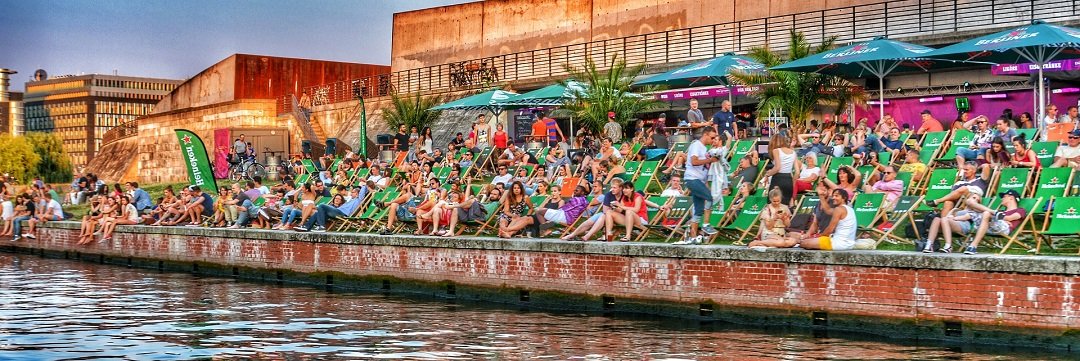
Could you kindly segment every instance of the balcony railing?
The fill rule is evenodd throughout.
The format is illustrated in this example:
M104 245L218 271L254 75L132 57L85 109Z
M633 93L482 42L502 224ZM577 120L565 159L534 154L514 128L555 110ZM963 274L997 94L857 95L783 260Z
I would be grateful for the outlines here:
M102 146L108 145L120 140L132 137L138 135L138 119L133 119L122 123L106 131L102 136Z
M903 0L853 6L674 30L507 54L455 63L443 64L306 88L309 94L326 94L317 100L333 103L353 99L352 81L360 81L366 96L384 96L393 91L404 93L432 93L479 88L497 83L525 79L567 76L566 66L579 67L590 59L603 69L615 55L632 65L678 63L712 58L728 52L744 53L753 47L766 47L782 51L787 49L790 30L802 32L810 42L816 44L830 36L836 36L839 44L867 40L883 35L892 38L906 38L932 35L971 34L1006 27L1025 25L1034 19L1056 22L1080 19L1078 12L1080 5L1077 0ZM279 102L283 111L292 111L285 97Z

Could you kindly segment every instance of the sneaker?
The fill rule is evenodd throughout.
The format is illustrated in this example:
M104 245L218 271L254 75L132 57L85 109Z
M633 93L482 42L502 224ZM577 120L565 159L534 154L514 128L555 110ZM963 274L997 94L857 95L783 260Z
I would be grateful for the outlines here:
M683 239L685 240L677 241L670 244L674 245L688 245L692 243L691 239Z
M701 227L701 231L706 235L710 236L714 235L719 232L709 224L706 224Z
M11 241L14 242L16 242L20 240L21 238L19 235L15 235L12 239Z
M307 232L308 230L307 228L301 225L294 228L295 231L300 232Z
M29 234L23 234L22 236L29 239L36 239L36 236L33 234Z
M236 229L240 228L240 226L236 224L234 224L227 227L229 229Z
M976 247L972 246L969 246L965 248L963 253L968 255L972 255L977 254L977 250Z
M704 243L703 242L703 236L700 236L700 235L690 239L691 244L695 244L695 245Z
M311 231L315 233L324 233L327 231L325 227L317 226L315 226Z
M1005 217L1005 213L1000 211L995 213L994 218L996 220L1003 220Z
M936 208L937 204L938 203L933 200L927 200L924 202L928 207L932 208Z
M934 252L933 247L933 243L929 242L930 241L923 239L925 240L920 240L924 245L922 249L923 254L924 253L932 253Z
M391 234L390 230L386 227L381 227L378 233L381 235L389 235Z
M951 246L943 246L940 250L939 248L939 252L946 253L951 253Z

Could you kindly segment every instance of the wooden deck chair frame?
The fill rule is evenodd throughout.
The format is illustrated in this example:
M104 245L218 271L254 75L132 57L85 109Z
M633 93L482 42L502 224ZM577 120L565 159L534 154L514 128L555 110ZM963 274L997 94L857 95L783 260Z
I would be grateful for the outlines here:
M892 224L891 229L884 231L874 228L871 232L880 234L876 241L875 247L885 241L896 244L892 239L894 238L907 241L913 243L914 240L910 239L905 236L900 236L896 235L896 231L901 228L907 222L913 224L916 222L914 215L916 210L922 203L924 198L921 196L902 196L898 199L896 207L893 210L884 212L884 219ZM916 227L916 238L922 237Z
M761 213L764 208L768 203L767 197L757 196L747 196L744 201L742 207L729 224L719 231L732 235L733 241L732 245L743 245L742 240L754 230L757 229Z
M864 232L873 232L881 219L884 211L882 209L885 202L885 193L859 193L854 199L851 206L855 212L857 223L857 230ZM868 218L863 215L869 215L870 220L863 219Z
M687 196L681 196L679 197L673 197L673 202L668 202L666 197L658 197L664 199L664 203L657 202L654 197L653 202L661 205L670 203L670 208L665 211L658 211L645 227L643 232L634 241L639 241L645 238L649 233L664 238L665 243L677 234L683 234L681 228L689 218L692 207L692 199ZM674 219L674 223L669 225L665 224Z

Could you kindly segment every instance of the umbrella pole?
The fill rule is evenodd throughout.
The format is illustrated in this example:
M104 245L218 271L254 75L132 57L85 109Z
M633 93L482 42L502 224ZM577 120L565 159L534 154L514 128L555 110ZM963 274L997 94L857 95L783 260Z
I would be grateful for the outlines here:
M879 116L878 123L882 122L884 117L884 94L883 81L883 77L879 76Z
M1045 95L1043 71L1044 62L1038 62L1038 93L1037 97L1039 114L1038 118L1045 119L1045 107L1046 103L1045 99ZM1046 125L1044 121L1040 121L1038 126L1040 131L1045 133L1047 124Z

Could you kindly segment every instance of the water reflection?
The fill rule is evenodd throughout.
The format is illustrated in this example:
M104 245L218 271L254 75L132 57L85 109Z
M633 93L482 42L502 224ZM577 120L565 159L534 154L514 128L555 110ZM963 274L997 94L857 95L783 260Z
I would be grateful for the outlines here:
M803 330L758 330L726 325L700 325L691 321L666 319L611 318L585 314L516 311L501 308L371 294L330 293L311 288L281 286L131 269L0 253L0 360L27 360L116 358L158 360L203 358L306 359L426 359L449 360L486 359L590 360L827 359L1066 359L1071 355L1007 351L962 352L946 347L897 344L865 338L815 338Z

